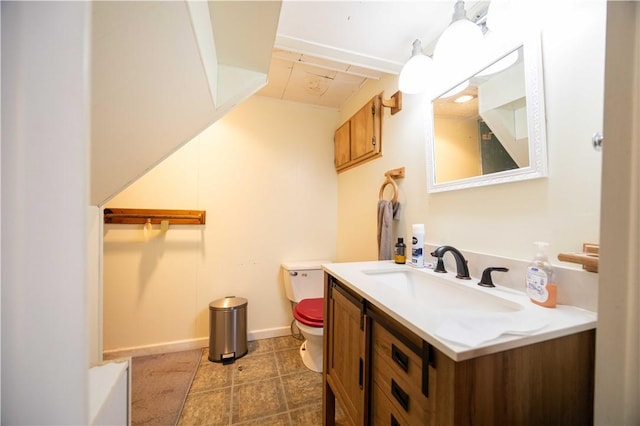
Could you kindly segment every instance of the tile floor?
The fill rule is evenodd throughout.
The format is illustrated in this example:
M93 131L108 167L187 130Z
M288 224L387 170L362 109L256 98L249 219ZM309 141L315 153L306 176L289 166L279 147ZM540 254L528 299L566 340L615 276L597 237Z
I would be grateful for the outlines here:
M321 425L322 387L322 375L306 368L302 362L298 352L301 341L293 337L287 336L248 342L248 354L232 363L225 365L208 361L208 349L204 348L200 364L188 394L179 420L177 425Z

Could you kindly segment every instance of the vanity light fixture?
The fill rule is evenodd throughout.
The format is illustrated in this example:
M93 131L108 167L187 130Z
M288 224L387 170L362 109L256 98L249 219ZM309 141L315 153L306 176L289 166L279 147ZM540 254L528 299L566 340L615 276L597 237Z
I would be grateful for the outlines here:
M516 50L483 70L477 73L477 76L485 76L497 73L506 69L510 67L517 62L518 58L519 58L518 51Z
M498 54L503 53L510 44L508 41L514 37L505 36L504 33L496 32L490 27L486 27L488 29L485 35L485 47L488 57L498 57ZM495 74L508 68L515 64L519 58L518 50L515 50L508 54L483 70L477 73L477 76L485 76ZM484 15L487 17L486 22L488 22L490 16Z
M447 98L459 93L464 90L469 86L470 82L469 80L466 80L450 90L439 97L443 98Z
M540 31L540 22L543 22L542 9L537 6L536 2L532 2L517 0L491 0L488 9L486 17L486 25L491 32L506 37L511 38L516 37L521 38L527 34Z
M455 4L451 23L439 38L435 47L433 56L434 62L439 69L439 72L445 75L460 69L468 70L469 64L473 64L480 59L483 49L484 40L482 31L480 27L468 19L464 5L464 1L458 0Z
M399 78L399 87L400 91L406 94L415 94L423 92L427 89L429 80L429 75L432 71L432 59L422 53L421 41L417 39L413 43L412 56L402 68Z

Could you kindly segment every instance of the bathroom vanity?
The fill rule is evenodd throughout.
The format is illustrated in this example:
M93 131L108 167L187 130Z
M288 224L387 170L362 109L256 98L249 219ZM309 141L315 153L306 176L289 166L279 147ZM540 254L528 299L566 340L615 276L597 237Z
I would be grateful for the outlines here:
M342 410L344 422L357 425L376 424L404 425L515 424L592 424L593 414L595 332L596 313L561 305L556 309L547 309L528 303L525 295L509 289L484 289L475 285L477 281L456 282L452 274L436 274L430 270L417 270L390 262L357 262L325 265L325 315L323 389L323 424L334 425L337 400ZM450 324L463 325L475 316L476 324L491 324L489 319L521 321L521 325L504 326L518 331L501 333L492 339L466 344L442 338ZM468 316L456 324L456 314Z

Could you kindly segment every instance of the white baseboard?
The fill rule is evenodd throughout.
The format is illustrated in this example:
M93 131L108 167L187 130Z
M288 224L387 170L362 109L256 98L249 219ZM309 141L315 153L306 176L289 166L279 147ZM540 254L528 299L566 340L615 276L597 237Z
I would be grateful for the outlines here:
M202 348L209 347L209 336L200 338L177 341L141 346L108 350L103 352L103 360L111 360L119 358L133 357L183 351ZM250 341L285 336L289 336L291 332L289 327L278 327L268 329L249 331L247 333L247 340Z
M274 328L259 330L249 331L247 336L249 341L258 340L269 338L287 336L291 335L291 331L290 327L278 327Z
M201 338L156 344L134 347L105 350L103 353L103 360L110 360L115 358L153 355L165 353L176 352L208 347L209 341L208 337L204 338Z

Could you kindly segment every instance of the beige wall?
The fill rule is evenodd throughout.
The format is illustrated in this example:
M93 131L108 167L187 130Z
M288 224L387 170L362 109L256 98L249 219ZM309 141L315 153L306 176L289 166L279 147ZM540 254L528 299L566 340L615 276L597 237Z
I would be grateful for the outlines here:
M113 199L106 207L196 209L207 210L207 224L203 226L173 226L164 234L156 226L146 238L141 225L104 225L104 347L105 351L204 338L208 336L208 303L229 294L248 298L248 330L258 336L288 332L291 314L283 289L280 266L282 261L335 258L337 181L333 165L333 134L338 118L337 111L283 102L261 97L253 97L216 123Z
M436 164L436 182L444 182L482 175L481 165L480 146L478 140L478 126L477 117L464 120L448 118L438 118L435 127L434 135L436 156L439 160Z
M590 143L591 135L602 128L603 80L605 27L605 2L542 3L540 7L552 8L546 13L542 9L542 41L549 168L549 178L427 195L425 155L425 104L429 101L422 95L406 95L403 100L403 110L392 117L386 111L383 132L383 157L339 174L337 260L376 260L376 222L375 209L379 189L387 169L406 166L406 177L398 181L403 212L397 227L397 235L407 237L413 223L425 223L425 241L434 244L449 244L462 249L527 260L533 256L533 241L544 240L550 243L549 251L554 264L557 252L580 251L583 242L599 242L599 216L601 155L593 150ZM367 86L342 109L341 119L348 117L371 96L384 90L386 98L397 90L397 78L389 78ZM568 19L573 23L570 31L565 27Z

